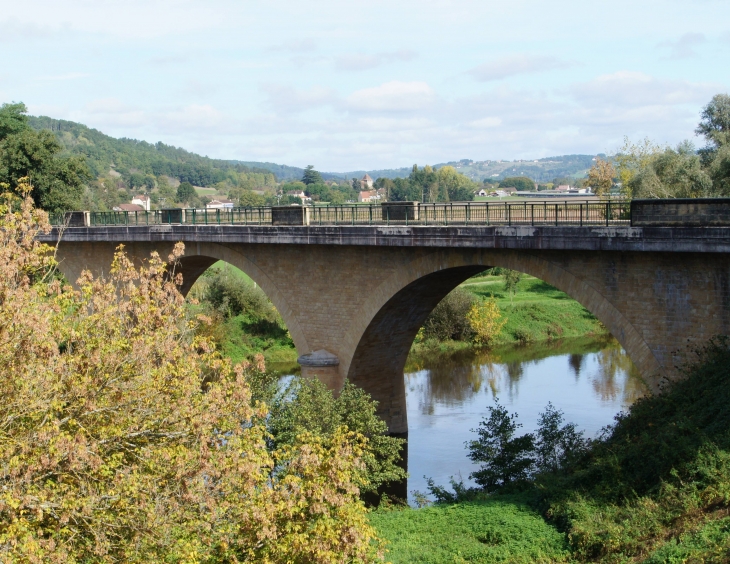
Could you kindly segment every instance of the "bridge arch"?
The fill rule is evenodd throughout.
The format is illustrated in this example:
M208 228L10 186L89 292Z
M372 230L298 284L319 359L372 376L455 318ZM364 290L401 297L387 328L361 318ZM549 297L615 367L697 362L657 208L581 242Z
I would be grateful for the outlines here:
M185 253L180 262L180 267L183 278L181 293L186 296L198 278L212 265L218 261L223 261L239 269L252 279L266 295L280 314L291 336L295 346L300 351L310 351L306 336L287 298L274 279L270 276L246 255L233 248L215 243L196 243L185 248Z
M490 267L498 266L523 272L541 279L569 295L599 319L617 339L650 385L657 386L664 372L661 365L642 335L608 298L589 283L561 265L529 252L521 251L484 251L452 252L437 251L418 258L394 273L371 292L362 309L363 315L355 319L343 340L343 375L370 393L379 401L381 414L389 423L392 432L407 433L405 390L402 376L408 353L417 332L435 306L451 291L468 278Z

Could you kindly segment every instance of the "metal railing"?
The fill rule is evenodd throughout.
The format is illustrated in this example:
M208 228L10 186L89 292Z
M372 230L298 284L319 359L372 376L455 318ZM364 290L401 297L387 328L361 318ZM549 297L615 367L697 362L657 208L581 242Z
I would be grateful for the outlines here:
M523 225L546 226L621 225L630 224L630 203L626 200L613 199L600 201L481 202L427 203L414 203L411 207L402 203L367 205L332 205L307 207L308 225L411 225L434 226L465 225ZM254 208L202 209L178 209L137 211L85 212L84 224L90 226L136 226L169 224L178 225L256 225L269 226L274 224L271 206ZM55 225L68 224L69 215L79 212L52 215L51 221ZM75 222L68 225L79 225Z

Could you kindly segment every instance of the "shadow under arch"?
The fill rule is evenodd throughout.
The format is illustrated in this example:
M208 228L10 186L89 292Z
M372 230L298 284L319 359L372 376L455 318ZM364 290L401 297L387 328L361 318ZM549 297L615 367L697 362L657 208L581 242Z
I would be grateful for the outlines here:
M640 333L612 302L577 274L540 256L524 251L496 250L477 250L460 253L436 251L415 260L382 282L370 295L363 309L373 314L354 321L344 339L345 346L351 348L343 359L352 359L343 369L347 378L370 393L379 403L379 414L388 422L391 433L407 433L407 421L403 372L410 347L418 330L434 307L453 289L468 278L490 267L499 266L523 272L541 279L569 295L599 319L617 339L639 370L646 383L655 389L664 373L663 368Z
M226 246L215 243L197 243L187 247L181 260L179 269L183 277L181 292L185 297L199 277L211 266L218 261L223 261L239 269L251 278L261 289L266 295L280 314L291 336L295 346L300 351L308 351L309 347L306 337L284 294L278 287L274 280L245 255Z

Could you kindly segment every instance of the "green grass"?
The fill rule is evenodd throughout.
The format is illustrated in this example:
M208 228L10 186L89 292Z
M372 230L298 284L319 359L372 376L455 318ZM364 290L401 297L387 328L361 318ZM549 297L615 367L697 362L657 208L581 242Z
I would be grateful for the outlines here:
M484 501L429 507L416 510L406 509L391 511L376 511L370 515L371 522L376 528L380 536L388 541L386 560L394 564L419 563L433 564L466 562L477 563L508 562L512 563L561 562L566 560L568 553L565 536L548 524L520 498L504 496Z
M483 276L470 279L462 284L463 288L482 298L494 297L507 321L498 340L499 343L525 343L606 334L606 328L585 308L566 294L543 281L524 274L512 299L504 289L504 281L502 276Z

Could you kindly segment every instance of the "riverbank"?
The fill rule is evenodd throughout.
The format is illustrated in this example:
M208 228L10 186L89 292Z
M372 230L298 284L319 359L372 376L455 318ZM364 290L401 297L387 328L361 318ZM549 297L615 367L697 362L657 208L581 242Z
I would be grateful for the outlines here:
M548 343L565 339L586 338L590 340L610 337L607 328L584 307L569 296L539 279L523 274L511 299L504 287L503 276L486 275L468 279L460 287L479 299L494 299L506 324L489 348L503 348L508 345L524 345L534 343ZM484 348L465 340L443 340L417 338L413 344L409 356L410 361L425 356Z
M389 562L428 562L433 564L459 562L629 562L662 563L683 562L724 563L730 561L730 412L727 407L730 402L730 350L728 340L720 340L701 352L693 365L686 368L687 377L662 393L641 398L609 428L553 469L541 470L517 488L522 491L517 497L496 493L463 493L456 503L444 503L427 508L373 513L370 520L390 545ZM447 486L442 479L436 485Z

